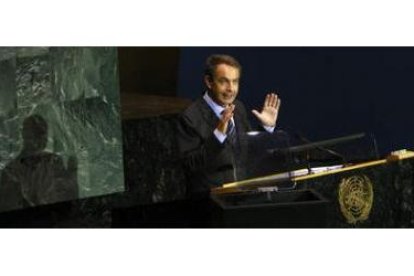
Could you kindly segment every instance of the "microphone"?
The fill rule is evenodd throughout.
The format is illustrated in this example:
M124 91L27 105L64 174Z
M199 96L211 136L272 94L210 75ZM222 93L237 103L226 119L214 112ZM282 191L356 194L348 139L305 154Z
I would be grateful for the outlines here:
M346 157L336 151L333 150L328 148L316 145L315 146L314 148L320 150L320 151L329 153L329 154L338 158L345 164L347 163ZM305 143L313 143L309 139L300 133L300 132L289 129L296 138ZM309 153L309 149L307 152L307 156L308 162L310 158Z

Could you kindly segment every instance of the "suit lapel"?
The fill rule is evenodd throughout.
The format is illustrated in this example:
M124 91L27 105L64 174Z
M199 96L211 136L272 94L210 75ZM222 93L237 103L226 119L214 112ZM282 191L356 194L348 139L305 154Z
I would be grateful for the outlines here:
M237 132L245 132L244 121L241 114L239 107L239 106L236 101L235 103L236 107L235 106L234 118Z
M212 109L211 109L203 98L201 98L199 104L200 110L205 121L213 130L217 125L219 120Z

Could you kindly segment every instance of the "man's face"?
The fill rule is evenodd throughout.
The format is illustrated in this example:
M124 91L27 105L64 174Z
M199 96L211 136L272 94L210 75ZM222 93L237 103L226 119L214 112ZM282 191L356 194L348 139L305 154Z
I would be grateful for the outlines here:
M238 69L234 67L230 66L226 64L219 64L216 68L213 74L212 78L208 76L205 77L205 82L209 90L209 94L212 99L218 104L225 107L226 106L233 103L238 93L240 73Z

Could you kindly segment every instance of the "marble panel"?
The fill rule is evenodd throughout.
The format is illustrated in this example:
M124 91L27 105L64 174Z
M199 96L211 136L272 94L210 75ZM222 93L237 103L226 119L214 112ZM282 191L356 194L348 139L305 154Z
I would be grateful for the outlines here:
M10 210L76 199L110 194L124 191L124 185L119 91L116 48L94 47L17 47L0 49L0 211Z

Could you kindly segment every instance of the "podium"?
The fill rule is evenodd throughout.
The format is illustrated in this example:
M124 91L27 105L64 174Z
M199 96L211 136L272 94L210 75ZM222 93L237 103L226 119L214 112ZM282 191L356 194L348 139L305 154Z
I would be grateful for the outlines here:
M212 199L219 211L216 218L220 226L225 227L327 227L332 228L377 227L414 227L414 152L404 150L391 154L387 158L340 166L329 166L305 173L308 169L296 170L292 172L284 172L225 184L212 190ZM287 182L293 188L289 191L278 191L280 187L285 187ZM273 193L260 192L267 189L275 189Z
M275 191L257 192L252 191L248 192L228 194L214 194L210 196L213 204L212 217L212 226L220 228L293 228L312 227L316 228L325 227L327 222L327 218L326 214L329 201L315 191L311 190L294 191L280 192Z

